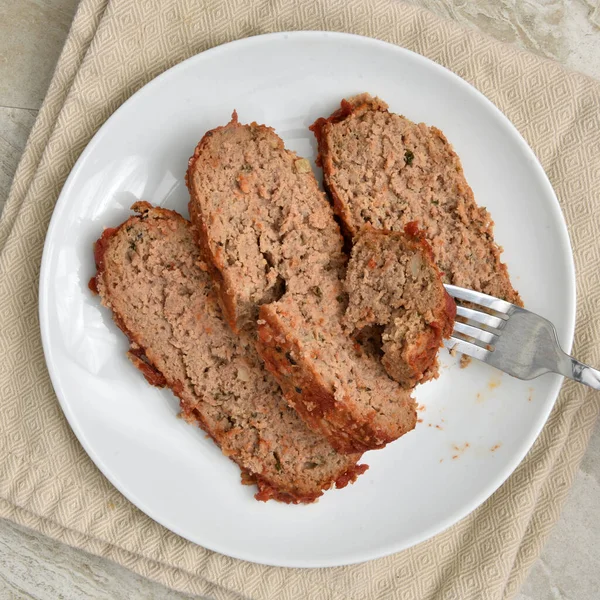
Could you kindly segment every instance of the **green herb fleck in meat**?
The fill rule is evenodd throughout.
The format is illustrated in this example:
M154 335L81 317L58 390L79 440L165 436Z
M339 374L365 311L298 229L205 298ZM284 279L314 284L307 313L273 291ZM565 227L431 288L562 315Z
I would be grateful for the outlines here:
M323 293L320 287L316 286L310 288L312 293L320 299L323 297Z
M404 158L405 156L405 162L407 165L411 165L414 159L414 153L410 150L406 150L405 153Z

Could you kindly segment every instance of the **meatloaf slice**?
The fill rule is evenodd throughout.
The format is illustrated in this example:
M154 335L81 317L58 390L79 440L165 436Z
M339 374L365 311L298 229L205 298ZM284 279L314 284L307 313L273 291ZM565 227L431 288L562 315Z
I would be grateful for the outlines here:
M289 287L306 293L324 270L337 273L344 263L339 229L334 225L332 212L319 189L308 161L285 149L282 141L271 128L256 124L240 125L235 112L232 121L227 125L206 133L189 162L186 179L191 195L189 206L191 220L198 232L197 240L219 291L224 311L233 331L245 329L255 331L260 306L278 300Z
M189 420L197 422L221 448L223 452L242 468L244 482L255 482L258 487L257 500L267 500L271 498L290 503L312 502L331 486L344 487L366 469L365 465L357 465L360 454L343 455L334 450L324 437L312 432L286 403L277 384L265 370L252 344L232 333L223 318L194 241L190 224L175 212L152 207L146 203L137 203L132 207L137 213L116 229L107 229L95 246L97 274L93 283L104 304L112 310L115 322L130 339L130 357L151 384L168 386L179 398L183 415Z
M381 337L382 362L389 375L405 387L411 388L438 375L437 354L443 338L451 336L457 306L444 288L439 271L434 263L431 248L414 225L409 223L404 233L376 230L368 225L356 236L347 272L345 285L350 299L344 320L354 336L359 336L365 331L379 330Z
M258 124L240 125L235 114L230 124L207 133L197 147L188 167L187 181L190 192L189 210L203 256L209 265L230 324L235 331L248 331L258 339L258 351L284 391L287 399L312 429L326 436L332 445L342 452L351 453L381 447L414 428L416 421L415 405L409 393L388 377L379 361L358 351L341 325L346 302L343 285L346 258L342 251L343 241L328 201L318 187L308 161L285 149L282 140L269 128Z
M495 244L493 237L493 223L487 210L476 205L472 191L467 182L459 158L441 131L434 127L414 123L402 116L389 112L384 102L367 94L341 101L341 107L328 118L319 118L311 128L318 140L319 152L318 162L323 168L325 186L332 199L335 211L342 221L344 230L351 239L366 224L393 231L403 231L408 223L416 222L431 245L437 265L441 269L445 282L483 292L522 305L519 295L511 285L506 266L500 260L501 248Z
M327 437L335 448L344 453L380 448L413 429L416 423L416 405L408 390L404 390L387 375L378 357L361 351L360 346L354 345L341 326L343 311L334 314L328 313L326 306L341 306L334 293L343 294L342 286L323 286L322 307L309 303L301 306L288 296L278 302L261 306L258 350L267 368L278 380L290 405L295 408L309 426Z

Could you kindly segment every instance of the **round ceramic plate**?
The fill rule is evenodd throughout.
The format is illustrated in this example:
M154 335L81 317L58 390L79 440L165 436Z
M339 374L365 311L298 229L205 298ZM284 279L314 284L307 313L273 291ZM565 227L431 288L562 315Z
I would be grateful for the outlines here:
M240 472L200 430L177 418L178 404L171 392L151 388L125 357L127 341L86 285L95 270L91 246L105 227L117 225L130 216L129 208L138 198L188 214L184 174L195 145L207 130L226 123L236 108L241 122L255 121L273 126L289 148L314 160L316 145L308 126L318 117L331 114L343 97L366 91L385 99L393 111L442 129L459 154L478 203L488 208L496 223L496 241L505 248L504 259L527 307L554 322L565 350L570 349L574 329L575 297L573 260L565 224L552 188L536 158L514 127L486 98L454 74L419 55L379 41L349 35L318 32L299 32L260 36L217 47L172 68L139 91L106 122L79 158L58 200L46 240L40 282L40 318L45 355L56 393L70 424L86 451L103 473L133 504L170 530L209 549L250 561L280 566L321 567L360 562L399 551L435 535L467 515L494 492L522 460L546 421L562 381L551 374L530 382L518 381L477 362L464 370L443 350L441 377L418 388L417 401L425 406L416 430L384 448L363 456L370 469L352 486L327 493L315 505L295 506L253 500L254 489L240 484Z

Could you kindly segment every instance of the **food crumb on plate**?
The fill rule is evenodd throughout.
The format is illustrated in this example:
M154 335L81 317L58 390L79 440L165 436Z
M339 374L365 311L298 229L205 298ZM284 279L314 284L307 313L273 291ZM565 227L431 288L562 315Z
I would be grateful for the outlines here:
M453 461L459 458L470 446L469 442L465 442L462 446L455 444L452 445L452 449L457 453L452 456Z
M492 390L500 386L501 382L501 381L500 377L492 377L488 383L488 387Z
M464 369L471 364L472 360L470 356L463 354L460 359L460 369Z

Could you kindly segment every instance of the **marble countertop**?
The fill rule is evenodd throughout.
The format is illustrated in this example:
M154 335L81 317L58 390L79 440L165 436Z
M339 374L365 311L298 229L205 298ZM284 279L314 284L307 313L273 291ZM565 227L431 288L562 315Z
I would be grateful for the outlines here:
M0 0L0 212L4 205L16 167L45 94L79 0ZM69 547L0 518L0 599L70 600L85 598L118 600L138 598L175 600L187 597L141 577L112 562ZM600 79L600 0L412 0L415 4L510 43L559 62L572 69ZM593 600L600 597L600 426L597 424L560 519L516 600Z

